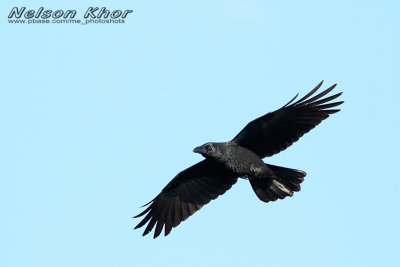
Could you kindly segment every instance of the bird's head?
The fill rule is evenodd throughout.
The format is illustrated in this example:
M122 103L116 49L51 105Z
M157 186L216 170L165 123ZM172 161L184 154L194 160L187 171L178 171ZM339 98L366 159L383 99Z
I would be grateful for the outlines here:
M198 153L207 158L219 159L219 158L223 157L224 154L226 150L226 143L214 143L210 142L202 145L193 149L193 152Z

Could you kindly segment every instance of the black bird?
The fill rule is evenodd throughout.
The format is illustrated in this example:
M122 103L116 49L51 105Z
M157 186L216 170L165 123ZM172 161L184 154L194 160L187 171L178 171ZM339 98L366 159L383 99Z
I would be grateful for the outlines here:
M202 154L205 159L176 175L153 200L142 207L148 206L143 212L134 217L135 218L146 215L143 219L134 229L140 228L148 223L144 231L143 236L148 234L155 227L154 238L158 237L164 226L165 236L169 234L172 228L177 226L207 203L223 194L234 185L239 177L248 179L258 198L265 202L273 201L287 197L300 190L300 184L306 175L304 171L276 166L264 163L262 158L271 156L280 152L288 147L330 115L339 111L341 109L330 109L343 103L343 101L335 102L329 102L340 96L342 93L322 98L334 89L336 84L315 96L311 97L321 86L321 82L305 96L296 102L292 103L298 95L281 108L256 119L247 124L231 141L222 143L207 143L194 149L193 152Z

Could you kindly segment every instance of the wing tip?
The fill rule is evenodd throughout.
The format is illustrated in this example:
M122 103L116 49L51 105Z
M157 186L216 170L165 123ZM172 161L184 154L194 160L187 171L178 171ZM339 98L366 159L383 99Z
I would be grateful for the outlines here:
M290 101L283 106L284 107L288 106L290 103L291 103L298 97L299 93L297 93Z
M161 233L162 231L162 227L160 231L161 232L156 231L154 232L153 239L157 238Z
M154 200L154 199L145 204L139 207L140 208L146 207L147 206L153 202Z

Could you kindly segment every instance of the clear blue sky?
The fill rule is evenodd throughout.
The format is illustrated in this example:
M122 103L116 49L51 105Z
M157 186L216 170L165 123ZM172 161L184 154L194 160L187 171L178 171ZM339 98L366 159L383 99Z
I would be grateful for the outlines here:
M398 1L277 1L102 1L98 7L134 10L121 25L92 24L88 25L13 25L6 21L12 7L59 9L76 9L80 16L94 1L70 1L62 3L43 1L39 3L1 0L0 156L1 266L263 266L400 266L399 159L400 123L399 119L400 25ZM241 180L229 191L174 229L168 237L141 237L142 231L132 230L139 220L130 218L143 210L138 207L151 200L177 173L202 159L200 155L191 152L194 147L208 141L229 141L247 122L281 106L297 93L304 95L321 80L325 80L325 87L338 82L336 92L343 91L341 112L333 116L276 157L264 159L269 163L305 170L308 174L300 192L288 199L267 204L258 200L247 181Z

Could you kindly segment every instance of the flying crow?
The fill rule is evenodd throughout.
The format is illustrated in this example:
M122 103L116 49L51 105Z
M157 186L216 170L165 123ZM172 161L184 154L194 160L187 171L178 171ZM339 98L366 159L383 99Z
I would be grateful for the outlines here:
M142 227L147 223L143 235L147 235L155 226L154 238L158 237L164 226L165 236L169 234L172 228L177 226L207 203L223 194L235 184L238 178L247 178L259 199L265 202L273 201L287 197L300 190L300 185L306 175L304 171L276 166L264 163L261 158L272 156L287 148L325 119L331 114L338 112L341 109L331 109L340 105L344 101L331 102L342 94L340 93L324 98L323 97L333 90L337 84L314 96L312 95L321 87L322 82L302 98L294 103L296 96L280 109L269 113L250 122L229 142L218 143L210 142L198 147L194 148L193 152L202 154L205 159L176 175L153 200L146 204L147 208L135 217L145 216L135 229Z

